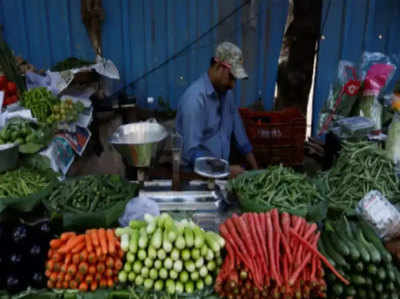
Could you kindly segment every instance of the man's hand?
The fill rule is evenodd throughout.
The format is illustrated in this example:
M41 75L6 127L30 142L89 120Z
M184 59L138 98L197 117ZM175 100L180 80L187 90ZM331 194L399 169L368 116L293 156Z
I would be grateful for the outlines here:
M245 172L245 169L239 165L231 165L230 168L230 174L229 176L230 178L234 178L239 175Z
M258 169L258 166L254 155L253 152L250 152L245 156L248 163L250 164L251 168L251 169L256 170Z

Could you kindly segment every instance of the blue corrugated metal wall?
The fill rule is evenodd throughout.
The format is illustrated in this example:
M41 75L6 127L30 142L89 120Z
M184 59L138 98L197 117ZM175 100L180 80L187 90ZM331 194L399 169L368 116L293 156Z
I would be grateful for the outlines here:
M399 35L400 29L400 0L354 0L350 1L342 0L323 0L322 23L322 36L318 58L318 62L314 94L313 117L313 133L316 133L316 126L319 112L329 92L329 86L335 79L338 64L341 59L345 59L358 62L363 51L377 51L385 53L393 57L399 69L400 41ZM397 70L396 74L386 91L390 91L393 87L394 83L399 77L399 70Z
M102 0L105 11L105 22L103 26L103 52L105 57L114 61L122 74L119 86L127 84L164 61L194 40L241 4L244 0L226 0L222 1L208 0ZM209 34L181 56L137 84L133 93L142 99L148 96L162 96L168 99L174 108L182 91L207 68L215 46L220 41L229 40L238 44L244 51L245 61L250 77L248 81L240 82L235 91L235 100L242 105L249 104L259 97L263 98L267 108L271 108L275 85L276 72L282 37L288 9L288 0L255 0L255 16L251 14L249 5ZM14 51L39 68L48 68L57 62L70 56L74 56L86 59L94 59L94 54L80 16L80 0L0 0L0 23L4 25L5 37Z

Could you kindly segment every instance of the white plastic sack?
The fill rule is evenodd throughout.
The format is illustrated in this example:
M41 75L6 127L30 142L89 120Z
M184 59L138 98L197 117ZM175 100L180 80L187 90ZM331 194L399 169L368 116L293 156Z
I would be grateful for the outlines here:
M131 220L144 220L144 215L149 214L153 216L157 216L161 214L157 203L151 199L146 197L139 197L132 198L126 205L125 210L123 214L119 219L119 224L123 227L128 226Z

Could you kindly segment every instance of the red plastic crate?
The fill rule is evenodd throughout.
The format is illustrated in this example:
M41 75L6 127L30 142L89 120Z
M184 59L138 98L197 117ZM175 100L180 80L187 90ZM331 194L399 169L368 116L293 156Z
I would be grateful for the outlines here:
M254 153L259 163L266 164L274 164L281 163L289 166L302 164L304 159L304 145L306 129L306 120L299 110L295 108L289 108L281 111L273 112L254 111L246 108L239 109L249 139L253 146Z

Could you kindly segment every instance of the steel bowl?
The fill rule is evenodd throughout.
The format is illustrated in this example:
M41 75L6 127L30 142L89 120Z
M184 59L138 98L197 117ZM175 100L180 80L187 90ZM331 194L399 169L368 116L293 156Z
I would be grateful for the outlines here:
M3 172L14 169L17 167L18 157L19 151L18 144L14 144L10 143L8 144L4 144L0 145L0 173Z
M139 167L150 167L152 163L158 156L162 148L162 143L168 135L167 130L161 125L155 122L140 122L136 123L128 124L119 127L112 135L109 140L109 141L122 156L130 166Z

